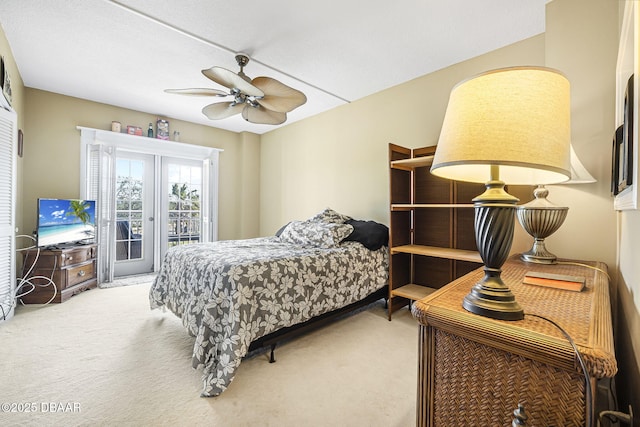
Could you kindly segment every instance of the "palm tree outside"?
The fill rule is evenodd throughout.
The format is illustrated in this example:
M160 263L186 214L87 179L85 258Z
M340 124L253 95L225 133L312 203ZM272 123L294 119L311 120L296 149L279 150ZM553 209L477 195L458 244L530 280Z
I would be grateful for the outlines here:
M169 245L184 244L198 242L200 239L200 211L200 196L197 189L193 189L186 183L173 183L171 187L169 213Z

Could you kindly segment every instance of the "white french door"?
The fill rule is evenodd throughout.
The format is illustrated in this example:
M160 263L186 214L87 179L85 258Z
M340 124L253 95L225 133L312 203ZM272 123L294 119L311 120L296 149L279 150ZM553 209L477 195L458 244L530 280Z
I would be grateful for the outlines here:
M205 174L202 161L191 160L167 157L162 157L162 172L161 176L162 186L161 210L163 219L160 225L160 231L163 241L160 257L163 257L167 249L173 246L196 243L201 241L203 229L206 229L203 222L206 217L206 198L203 199L203 185Z
M154 155L129 152L117 152L116 157L115 190L115 253L114 276L121 276L148 273L153 271L154 265L154 244L155 186Z
M99 215L97 215L98 269L99 282L111 282L115 276L135 274L158 270L165 252L170 245L213 241L217 240L218 164L220 149L111 132L97 129L78 127L81 132L80 198L97 201Z

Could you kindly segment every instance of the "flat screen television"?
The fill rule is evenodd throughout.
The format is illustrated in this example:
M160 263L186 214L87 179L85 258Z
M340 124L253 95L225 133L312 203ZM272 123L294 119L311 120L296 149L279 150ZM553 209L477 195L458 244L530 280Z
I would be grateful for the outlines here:
M92 200L38 198L38 215L36 235L38 247L60 247L78 244L87 244L95 242L96 231L95 212L96 203Z

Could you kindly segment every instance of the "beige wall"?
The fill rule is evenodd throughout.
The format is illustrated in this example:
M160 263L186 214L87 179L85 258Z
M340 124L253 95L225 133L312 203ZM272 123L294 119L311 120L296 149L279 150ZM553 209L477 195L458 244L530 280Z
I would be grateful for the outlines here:
M545 37L541 35L425 76L307 119L262 135L261 178L261 234L272 234L288 220L305 218L327 206L357 218L372 219L389 224L388 143L414 148L436 144L451 88L461 80L489 69L525 64L544 65Z
M36 223L36 202L38 197L66 198L79 197L80 143L80 133L75 126L109 129L112 120L120 121L124 125L136 125L146 129L149 122L155 123L157 116L34 89L26 89L24 160L24 187L21 194L23 202L24 232L31 233ZM235 239L255 233L258 227L259 210L255 201L258 197L255 191L259 174L255 159L259 154L256 135L235 133L210 127L189 123L169 118L171 131L180 130L182 142L224 149L220 155L219 196L219 239ZM243 202L251 208L244 209Z
M261 148L259 135L247 132L240 133L239 147L240 163L238 168L239 178L239 184L237 202L237 209L240 213L239 230L237 238L252 238L259 235L260 189L260 175L259 177Z
M618 3L599 0L555 0L547 4L546 33L546 65L561 70L569 79L571 86L571 121L572 143L578 156L597 182L592 184L549 186L550 193L549 197L554 203L569 206L568 218L561 228L546 240L548 248L559 256L584 260L597 260L605 262L614 274L616 267L616 217L610 192L611 160L611 142L615 127L615 72L618 44ZM597 217L597 227L593 222Z

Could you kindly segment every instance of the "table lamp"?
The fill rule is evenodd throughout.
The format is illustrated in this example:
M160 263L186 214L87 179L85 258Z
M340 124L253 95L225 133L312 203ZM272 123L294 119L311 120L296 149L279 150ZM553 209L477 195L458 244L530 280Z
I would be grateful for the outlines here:
M486 191L474 199L476 245L484 264L484 277L474 285L462 304L466 310L479 315L502 320L521 320L525 314L511 291L501 278L501 268L509 255L513 239L517 198L507 193L504 188L505 183L516 185L550 184L565 181L570 177L570 92L568 80L558 71L543 67L514 67L489 71L459 83L452 89L431 169L434 175L453 180L485 183Z
M525 231L534 238L533 246L530 250L521 254L521 259L527 262L542 264L555 264L558 257L546 249L545 239L558 230L563 223L568 213L568 207L556 206L547 199L548 191L544 185L538 185L534 190L534 200L522 205L517 206L516 212L518 220ZM577 156L572 145L570 151L571 179L560 184L580 184L597 182L583 165Z

